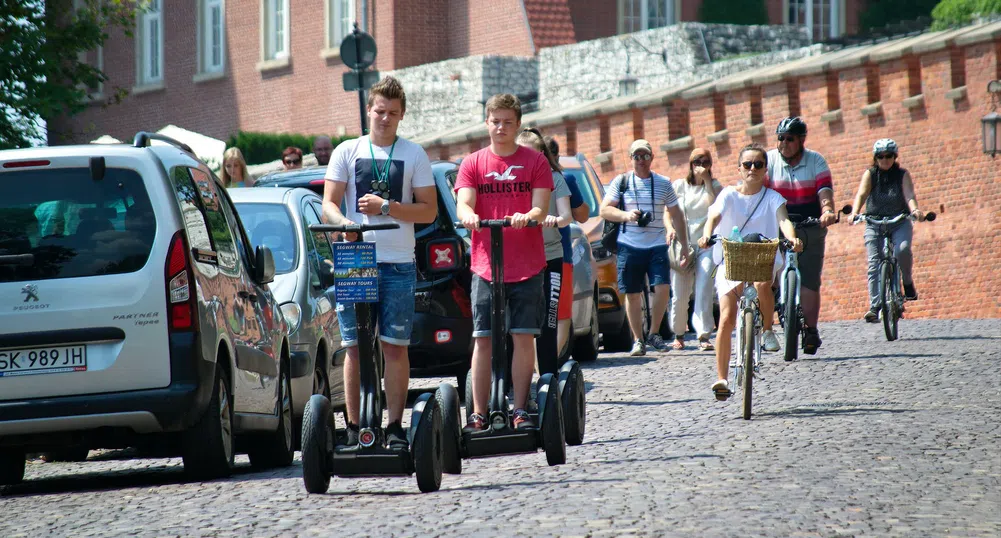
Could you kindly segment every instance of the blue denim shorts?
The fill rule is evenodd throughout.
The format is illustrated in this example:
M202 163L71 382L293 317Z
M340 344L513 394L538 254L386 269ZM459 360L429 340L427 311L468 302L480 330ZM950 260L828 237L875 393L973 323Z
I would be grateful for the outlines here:
M410 342L415 309L416 265L412 263L379 263L379 303L372 304L373 310L377 313L379 340L394 345L408 346ZM342 344L346 347L358 345L356 316L353 304L338 304L336 309L342 337Z
M645 286L644 277L648 278L650 287L661 285L669 285L669 265L666 245L649 248L636 248L620 243L618 247L617 260L618 284L619 292L628 294L643 293Z

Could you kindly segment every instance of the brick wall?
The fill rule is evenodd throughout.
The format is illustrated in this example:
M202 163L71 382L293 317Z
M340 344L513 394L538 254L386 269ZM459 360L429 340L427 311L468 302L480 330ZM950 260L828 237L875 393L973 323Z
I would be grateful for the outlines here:
M759 88L740 89L721 96L729 139L714 145L706 137L716 130L720 99L709 94L643 109L643 134L656 148L655 170L675 179L687 173L688 149L665 153L658 148L687 128L697 146L709 148L715 158L714 172L726 186L736 183L736 151L753 140L774 147L774 126L797 105L810 128L806 146L825 154L833 173L836 205L852 203L863 170L871 164L871 143L880 138L893 137L901 147L900 162L914 177L917 198L921 208L941 213L935 222L915 224L915 279L922 300L907 304L908 318L1001 317L1001 266L997 255L1001 250L1001 224L997 205L1001 199L1001 159L982 154L980 118L991 110L991 100L985 90L990 80L1001 79L1001 40L883 62L767 84ZM832 228L828 237L822 319L858 319L867 306L865 250L862 239L863 227L842 223ZM608 141L611 145L606 165L595 165L604 183L629 167L627 152L636 121L632 110L608 116ZM602 151L600 117L577 119L576 148L592 159ZM759 96L765 131L752 139L746 131L751 122L751 105ZM860 109L871 102L869 94L878 89L883 113L866 118ZM819 119L835 103L840 102L841 118L831 123ZM909 110L902 102L920 89L924 105ZM965 84L969 97L953 102L945 92ZM563 144L566 132L559 127L545 128ZM689 108L687 126L673 127L671 121L684 122L683 108Z

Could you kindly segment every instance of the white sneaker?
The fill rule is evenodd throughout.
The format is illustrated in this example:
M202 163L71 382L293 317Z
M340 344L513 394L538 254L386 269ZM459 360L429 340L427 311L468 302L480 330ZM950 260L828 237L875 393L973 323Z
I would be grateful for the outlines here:
M724 401L730 397L731 393L728 387L728 381L725 379L719 379L712 385L711 389L714 393L717 400Z
M762 333L762 338L763 350L771 352L775 352L780 350L780 345L778 340L776 336L773 331L767 330Z
M633 345L630 354L632 356L641 356L645 355L645 343L641 340L636 340Z

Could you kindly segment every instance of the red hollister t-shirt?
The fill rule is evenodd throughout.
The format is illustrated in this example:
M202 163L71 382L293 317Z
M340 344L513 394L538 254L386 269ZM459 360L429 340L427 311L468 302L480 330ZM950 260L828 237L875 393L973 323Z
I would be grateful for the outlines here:
M464 159L460 166L455 186L456 193L463 188L476 188L476 204L474 211L482 219L499 219L518 213L528 213L532 208L532 191L536 188L554 189L550 165L544 155L531 149L519 146L514 154L504 157L497 156L487 147L476 152ZM542 271L546 263L541 227L527 227L522 229L504 228L504 281L509 283L527 280ZM492 281L490 265L490 231L485 228L472 234L471 268L474 273L487 280Z

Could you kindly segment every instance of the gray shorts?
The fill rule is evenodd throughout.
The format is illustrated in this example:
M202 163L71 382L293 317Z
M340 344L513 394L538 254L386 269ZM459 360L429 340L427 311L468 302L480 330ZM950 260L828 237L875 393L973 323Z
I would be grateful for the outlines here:
M543 286L543 272L524 281L504 284L506 303L506 312L508 332L512 334L526 334L539 335L544 321L545 301ZM491 317L492 307L491 282L473 273L471 289L473 325L473 337L491 337Z
M801 286L810 290L819 291L821 286L821 276L825 254L825 249L827 230L816 226L797 230L798 237L804 241L805 248L798 258L799 267L801 275Z

